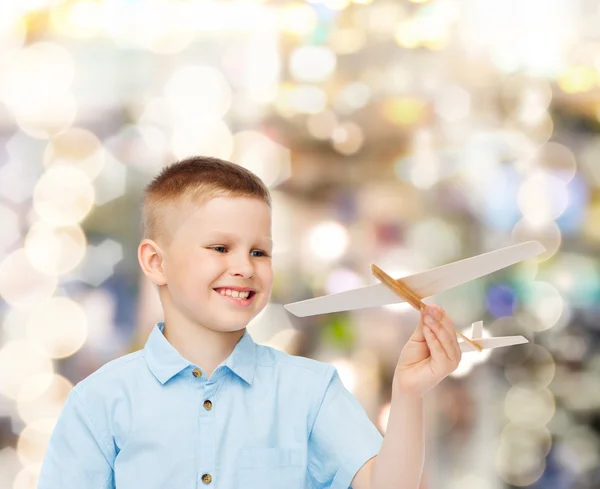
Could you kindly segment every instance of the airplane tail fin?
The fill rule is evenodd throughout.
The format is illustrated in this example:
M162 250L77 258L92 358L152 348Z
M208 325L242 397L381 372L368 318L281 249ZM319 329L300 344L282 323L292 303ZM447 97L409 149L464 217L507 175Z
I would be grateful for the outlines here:
M475 340L483 337L483 321L479 321L472 324L472 332L471 339Z

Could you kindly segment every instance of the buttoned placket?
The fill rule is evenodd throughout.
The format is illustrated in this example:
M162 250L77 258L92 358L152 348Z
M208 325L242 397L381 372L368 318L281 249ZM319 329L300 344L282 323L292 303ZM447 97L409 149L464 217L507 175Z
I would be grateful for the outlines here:
M198 368L194 368L192 372L195 389L198 401L198 425L199 429L198 452L198 474L199 482L198 487L215 487L216 479L215 468L216 470L216 438L215 411L217 407L214 397L219 386L226 376L223 372L216 376L213 374L210 379L206 379L206 375Z

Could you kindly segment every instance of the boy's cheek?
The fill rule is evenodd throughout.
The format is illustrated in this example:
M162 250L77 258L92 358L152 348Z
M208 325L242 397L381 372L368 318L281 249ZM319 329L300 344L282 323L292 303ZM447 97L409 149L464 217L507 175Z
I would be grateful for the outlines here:
M269 302L272 292L272 286L268 286L270 287L263 287L261 291L260 292L261 297L259 299L262 308L263 307Z

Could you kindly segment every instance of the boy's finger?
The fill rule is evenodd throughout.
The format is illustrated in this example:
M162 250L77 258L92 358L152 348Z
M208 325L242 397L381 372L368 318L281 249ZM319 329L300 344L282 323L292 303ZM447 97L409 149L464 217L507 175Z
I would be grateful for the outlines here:
M439 342L442 349L443 356L439 358L445 357L445 360L453 362L457 359L456 353L452 345L453 338L444 328L438 321L434 320L430 320L426 316L425 325L427 326L432 330Z
M423 330L424 323L424 319L426 312L426 308L424 308L424 309L420 311L420 316L418 324L416 328L410 338L410 340L415 341L419 341L421 342L426 341Z
M442 325L448 332L454 332L453 324L451 320L445 311L439 306L435 306L435 317Z
M438 318L441 323L443 328L448 332L451 338L452 342L452 347L455 353L454 357L460 358L462 354L460 348L458 341L457 333L453 322L446 312L440 307L436 306L435 310Z
M434 332L429 326L425 325L423 328L424 335L433 360L437 363L445 363L447 360L447 354L443 348L441 343L438 338Z

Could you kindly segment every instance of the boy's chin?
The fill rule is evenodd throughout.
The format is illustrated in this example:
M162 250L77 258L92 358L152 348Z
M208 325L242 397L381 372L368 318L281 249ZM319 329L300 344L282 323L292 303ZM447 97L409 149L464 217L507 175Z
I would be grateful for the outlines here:
M225 332L231 332L229 333L241 331L245 329L246 327L246 325L235 325L237 326L232 326L223 328L222 331Z
M237 322L221 322L212 328L214 331L226 333L231 333L243 330L247 327L247 322L243 323Z

